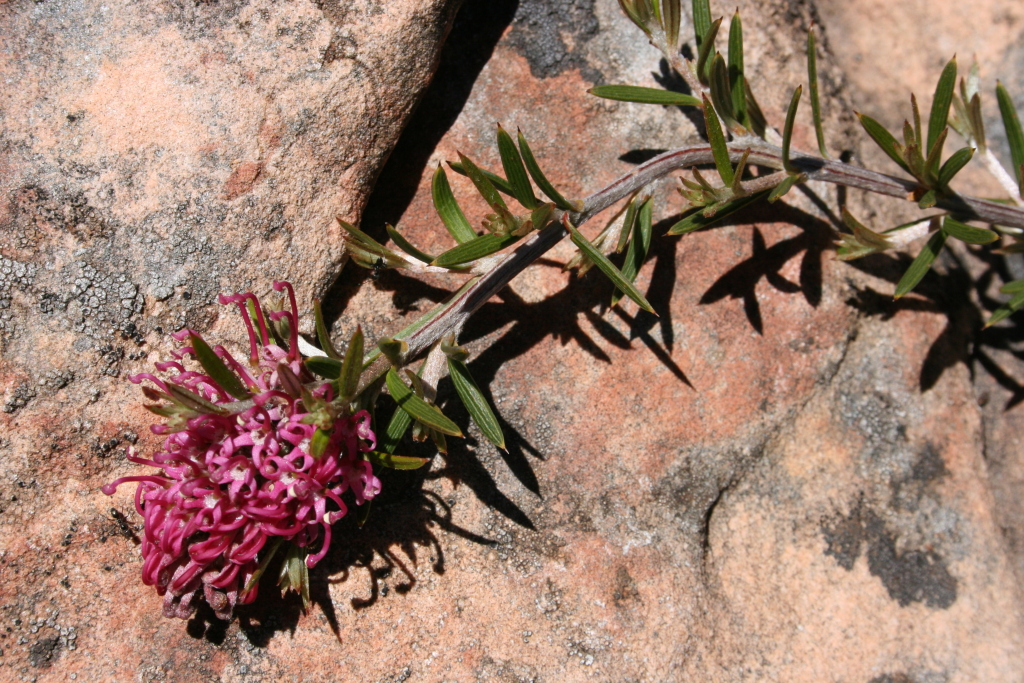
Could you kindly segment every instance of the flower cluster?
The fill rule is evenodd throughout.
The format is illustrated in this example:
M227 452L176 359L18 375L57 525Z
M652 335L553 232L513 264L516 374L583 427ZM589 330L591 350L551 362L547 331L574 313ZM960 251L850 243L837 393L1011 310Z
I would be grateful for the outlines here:
M193 330L181 330L174 337L192 343L174 352L175 360L155 364L164 379L147 372L130 378L136 384L149 380L157 388L145 387L146 396L164 403L147 407L168 421L151 427L154 434L167 434L162 450L149 461L129 451L130 461L160 469L156 474L123 477L102 488L109 495L123 482L139 482L134 503L144 522L142 579L164 596L164 615L188 619L200 594L221 618L229 618L234 606L255 600L259 566L258 555L273 538L310 550L305 563L311 568L328 552L332 524L348 512L341 495L350 490L356 503L362 504L379 493L380 483L362 454L377 447L366 410L353 415L335 404L332 384L312 385L298 350L297 328L298 318L293 290L288 283L274 282L275 291L287 290L291 310L268 313L272 322L278 322L289 342L274 343L261 305L252 293L220 297L221 304L237 304L248 330L251 352L248 369L221 346L211 349ZM203 371L188 370L183 363L187 355L197 359Z

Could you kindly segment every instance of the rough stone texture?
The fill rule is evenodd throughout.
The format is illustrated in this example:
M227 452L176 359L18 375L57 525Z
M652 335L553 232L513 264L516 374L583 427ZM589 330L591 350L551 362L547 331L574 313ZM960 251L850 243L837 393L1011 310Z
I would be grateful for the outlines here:
M14 326L48 322L51 337L8 337L4 429L0 591L7 626L1 672L41 680L166 680L575 681L750 680L892 682L1019 680L1021 676L1021 518L1005 511L1023 479L1014 410L1002 412L1021 395L989 378L968 350L981 318L966 292L985 266L948 264L897 305L888 296L907 259L875 258L850 266L833 261L827 206L835 207L835 190L816 186L787 196L787 207L749 212L717 230L680 239L658 237L639 281L661 317L639 314L631 304L604 312L611 288L596 271L579 280L559 270L572 251L564 244L479 313L462 336L474 353L471 369L497 402L510 452L492 449L473 428L426 472L391 474L366 528L343 519L333 550L313 574L315 608L304 618L294 596L242 610L230 625L203 612L187 624L159 617L159 597L141 585L128 491L108 500L96 488L126 469L118 452L148 422L132 388L94 382L98 366L136 371L153 359L118 358L117 346L92 352L93 364L32 364L32 357L61 358L60 298L31 299L21 291L51 270L3 243ZM435 80L401 139L365 211L364 227L378 235L389 219L427 252L451 245L432 211L427 181L436 163L460 150L494 169L493 122L524 129L548 174L571 196L594 190L655 150L698 139L694 122L676 110L598 101L584 93L595 82L659 83L658 57L610 0L543 2L468 3L457 18ZM843 109L867 96L832 40L846 28L807 3L753 0L742 4L749 66L764 111L779 125L791 88L803 80L802 33L813 19L824 24L822 67L832 148L874 158ZM454 282L345 271L327 299L340 338L360 320L371 337L390 332L444 296ZM218 287L242 288L245 276L266 291L268 265L299 272L297 261L265 247L259 270L230 273L215 249L190 262L221 271L192 325L209 326L218 309L206 305ZM225 205L256 194L276 200L257 156L245 157L216 184ZM306 293L331 281L332 255L302 270ZM851 196L858 209L886 222L904 209ZM67 204L80 234L104 223L87 209ZM171 328L179 318L159 318L145 283L127 278L158 323ZM658 217L669 217L677 206L669 182L657 189ZM471 217L482 214L465 179L451 178ZM94 405L71 403L77 385L100 387ZM1024 379L1007 341L996 364ZM981 409L972 383L994 382ZM305 211L308 202L290 193L284 211ZM813 148L813 131L800 124L797 142ZM111 504L126 511L127 528L108 512ZM469 418L454 404L450 413L465 427ZM154 347L165 340L140 326ZM282 151L277 164L301 163ZM214 335L238 331L218 323ZM25 300L42 312L28 318Z

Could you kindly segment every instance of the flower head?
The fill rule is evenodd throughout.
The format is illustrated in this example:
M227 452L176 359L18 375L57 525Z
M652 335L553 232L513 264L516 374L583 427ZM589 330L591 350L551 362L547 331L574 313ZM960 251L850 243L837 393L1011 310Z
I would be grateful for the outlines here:
M255 600L259 553L275 538L309 550L306 566L313 567L330 547L332 523L345 515L348 508L342 497L347 491L359 506L379 493L380 483L363 454L377 447L367 411L350 414L346 406L338 406L330 382L315 387L299 356L297 334L298 313L290 284L274 282L276 291L287 290L290 309L265 315L256 297L250 293L219 297L222 304L238 304L248 331L251 353L247 368L221 346L210 348L195 331L184 329L173 336L190 344L174 352L175 360L155 364L162 377L144 372L131 378L132 383L151 382L143 389L148 398L164 402L146 407L167 420L150 428L155 434L167 435L161 451L148 461L129 449L130 461L159 469L158 473L123 477L102 488L111 495L121 483L138 482L134 503L144 522L142 579L165 597L164 616L189 618L200 594L221 618L229 618L235 605ZM273 343L267 317L282 324L287 345ZM190 355L199 362L200 370L188 369L184 363Z

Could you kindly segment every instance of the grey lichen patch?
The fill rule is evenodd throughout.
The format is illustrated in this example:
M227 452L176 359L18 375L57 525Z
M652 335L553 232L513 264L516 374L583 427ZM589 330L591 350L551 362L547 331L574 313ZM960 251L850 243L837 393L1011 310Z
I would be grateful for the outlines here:
M0 256L0 349L6 339L15 332L17 325L17 317L14 310L14 299L16 293L26 295L32 292L39 266L30 262L23 262Z
M30 384L20 384L14 388L6 398L3 407L3 412L8 414L13 413L26 406L37 394L35 388Z

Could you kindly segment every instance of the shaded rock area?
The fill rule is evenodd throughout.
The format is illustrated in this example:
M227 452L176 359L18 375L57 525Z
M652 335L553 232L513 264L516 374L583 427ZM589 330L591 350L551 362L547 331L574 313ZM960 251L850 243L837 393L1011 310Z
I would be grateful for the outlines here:
M432 209L428 181L437 163L461 151L497 170L493 123L523 130L547 173L569 197L592 192L659 150L699 140L699 123L678 110L596 100L584 91L598 82L677 86L613 0L467 2L456 16L434 79L399 139L398 132L429 76L452 7L445 3L238 3L165 4L145 13L133 6L8 3L0 40L5 103L0 109L0 332L4 405L0 426L0 680L157 680L578 681L754 680L888 682L1014 681L1022 677L1023 460L1017 439L1022 381L1014 320L984 336L978 332L1006 266L965 250L940 263L915 294L894 304L890 293L910 258L875 257L849 265L833 260L836 190L816 184L787 196L785 204L741 213L718 229L681 238L662 237L679 205L671 181L655 187L657 236L639 282L659 316L625 305L607 310L612 288L596 270L581 279L560 270L573 251L564 243L484 307L463 332L473 372L500 412L509 452L490 447L441 383L442 403L468 434L422 472L389 472L365 528L350 515L336 525L333 549L312 573L312 612L266 585L260 601L226 624L204 608L187 623L160 617L160 597L139 582L138 521L127 487L108 499L98 486L131 470L122 449L155 447L137 390L122 379L167 356L169 332L186 323L221 341L243 333L213 302L219 290L268 289L273 277L292 277L304 298L322 291L339 342L360 322L370 339L392 332L443 298L459 281L344 269L332 215L343 213L383 240L387 220L430 254L452 246ZM821 30L823 87L830 148L876 159L848 112L871 92L835 37L848 29L824 3L749 0L740 4L755 92L771 122L779 126L792 88L804 81L803 32L815 21ZM850 193L850 209L885 224L906 208ZM473 223L485 212L464 178L448 174ZM815 133L801 113L795 141L811 150ZM1020 50L1022 27L1015 23L999 49ZM403 453L431 455L409 441Z

